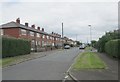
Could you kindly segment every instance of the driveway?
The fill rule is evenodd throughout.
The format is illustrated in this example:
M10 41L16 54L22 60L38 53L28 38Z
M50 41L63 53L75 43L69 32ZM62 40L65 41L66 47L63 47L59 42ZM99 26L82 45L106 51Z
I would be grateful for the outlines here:
M44 53L44 54L48 55L47 56L40 58L24 62L10 67L6 68L2 70L2 79L5 80L63 80L63 79L65 75L64 73L65 73L73 62L74 58L81 52L78 48L70 48L72 49L63 50L59 50L48 54ZM41 54L40 52L39 54Z

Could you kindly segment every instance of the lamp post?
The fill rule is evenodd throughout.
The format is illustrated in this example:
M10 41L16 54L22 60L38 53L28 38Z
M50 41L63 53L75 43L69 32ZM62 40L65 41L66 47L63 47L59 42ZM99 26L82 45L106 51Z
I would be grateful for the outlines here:
M63 35L64 37L63 32L63 22L62 25L62 49L64 49L64 46L63 43L64 45L63 40Z
M90 44L92 40L92 34L91 29L91 25L87 25L90 27ZM91 47L93 46L91 45L90 45ZM92 52L92 47L91 50Z
M92 34L91 29L91 25L87 25L90 27L90 43L92 40Z

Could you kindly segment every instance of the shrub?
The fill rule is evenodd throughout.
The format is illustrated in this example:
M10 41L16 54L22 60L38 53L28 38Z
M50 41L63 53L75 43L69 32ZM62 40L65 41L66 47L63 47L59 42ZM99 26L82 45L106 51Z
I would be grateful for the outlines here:
M116 30L112 31L114 32L110 31L112 32L105 32L107 33L100 38L99 39L96 46L99 52L105 52L105 45L108 41L116 39L120 39L120 29Z
M30 41L26 40L13 38L9 37L2 37L2 56L3 58L7 57L11 57L21 55L29 54L30 52L31 44L30 46Z
M108 41L105 45L105 52L109 55L111 56L120 58L120 39L115 39L117 40L112 40Z

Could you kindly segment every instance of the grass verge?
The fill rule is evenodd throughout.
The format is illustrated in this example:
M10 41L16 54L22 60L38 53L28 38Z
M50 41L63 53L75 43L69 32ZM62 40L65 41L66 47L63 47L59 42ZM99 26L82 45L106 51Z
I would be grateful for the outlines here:
M0 66L4 66L3 67L10 64L10 63L15 62L15 60L18 58L16 57L8 57L10 58L6 58L0 59Z
M99 58L96 52L82 52L84 53L80 54L76 60L77 61L73 64L73 68L74 70L87 69L105 69L106 68L106 64Z
M0 59L0 65L1 67L5 67L13 64L18 63L22 61L27 60L27 59L32 57L32 56L28 54L29 55L24 55L12 57L4 58Z

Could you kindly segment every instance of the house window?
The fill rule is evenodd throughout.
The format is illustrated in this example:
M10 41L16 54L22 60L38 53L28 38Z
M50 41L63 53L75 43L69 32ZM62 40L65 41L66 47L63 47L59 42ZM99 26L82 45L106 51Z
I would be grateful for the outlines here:
M40 34L38 33L35 35L38 37L40 37Z
M49 39L49 36L47 36L47 39Z
M31 50L34 50L35 48L35 40L32 40L31 43Z
M38 45L38 41L36 41L36 45Z
M38 45L41 45L41 43L42 42L38 41Z
M43 38L45 38L45 35L43 35Z
M44 47L44 41L42 41L42 47Z
M52 43L52 46L54 46L54 43Z
M1 35L5 34L3 33L3 29L0 29L0 35Z
M58 40L59 42L59 37Z
M52 39L51 35L49 38Z
M52 40L52 37L49 38Z
M52 37L52 40L54 40L54 37Z
M26 35L27 31L25 29L21 29L21 35Z
M30 36L34 36L34 32L30 31Z
M48 45L47 44L47 42L44 42L44 46Z

